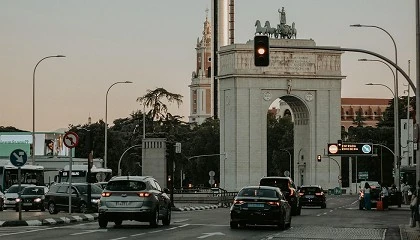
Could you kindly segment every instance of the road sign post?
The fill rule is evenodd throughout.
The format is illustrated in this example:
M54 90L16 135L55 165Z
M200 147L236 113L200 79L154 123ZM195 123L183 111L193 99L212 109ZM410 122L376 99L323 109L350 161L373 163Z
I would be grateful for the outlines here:
M21 149L15 149L10 155L10 160L11 164L17 167L18 167L18 190L19 188L18 194L18 198L21 199L21 166L23 166L26 164L27 160L27 155L25 151ZM22 220L22 202L21 200L18 204L19 214L19 220Z
M63 142L66 147L70 148L69 155L69 171L68 176L69 186L68 190L69 200L69 214L71 214L71 208L72 188L72 148L76 147L77 146L79 142L79 138L77 134L73 132L68 132L64 135L64 139Z

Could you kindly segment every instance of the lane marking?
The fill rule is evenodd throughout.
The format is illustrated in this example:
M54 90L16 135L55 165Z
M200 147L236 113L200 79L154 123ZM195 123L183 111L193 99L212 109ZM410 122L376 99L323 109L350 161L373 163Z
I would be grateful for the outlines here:
M130 235L131 237L140 236L145 234L147 233L140 233L138 234Z
M99 229L95 230L87 230L83 232L81 232L70 234L72 236L87 234L93 233L96 232L107 232L107 230L105 229Z
M118 238L110 239L111 240L118 240L128 238L126 237L122 237Z
M179 223L188 221L191 219L183 219L179 220L173 222L175 223Z
M155 230L157 231L148 232L151 233L156 233L164 231L162 230Z

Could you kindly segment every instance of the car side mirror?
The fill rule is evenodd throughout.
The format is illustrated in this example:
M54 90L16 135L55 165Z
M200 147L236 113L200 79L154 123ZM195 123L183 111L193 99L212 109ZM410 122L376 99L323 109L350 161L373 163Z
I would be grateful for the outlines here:
M169 194L170 192L171 191L167 188L164 188L163 192L164 190L164 193Z

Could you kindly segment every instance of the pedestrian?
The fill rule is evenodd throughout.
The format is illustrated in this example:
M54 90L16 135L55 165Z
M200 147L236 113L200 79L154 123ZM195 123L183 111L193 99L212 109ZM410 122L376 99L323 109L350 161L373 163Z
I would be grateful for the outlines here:
M388 195L389 195L387 186L384 184L382 184L381 196L382 196L383 207L384 209L388 209L388 202L389 200Z
M368 182L365 182L365 185L363 191L364 193L365 207L366 210L371 210L371 201L370 190L371 190L370 186Z
M405 204L409 204L408 192L410 188L411 187L407 184L405 184L403 183L401 187L403 195L404 203Z
M420 194L420 179L417 184L418 185L416 191L413 193L410 206L411 211L410 226L415 228L417 220L418 221L420 221L419 212L419 201L418 201Z

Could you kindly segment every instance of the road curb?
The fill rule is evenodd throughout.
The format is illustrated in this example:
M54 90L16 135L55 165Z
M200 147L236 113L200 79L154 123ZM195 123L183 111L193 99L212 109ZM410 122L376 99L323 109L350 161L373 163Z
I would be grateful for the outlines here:
M30 220L22 221L24 220L19 221L13 220L15 221L0 221L0 227L7 227L28 226L33 226L52 225L81 222L93 221L97 220L98 216L98 213L94 213L92 214L87 214L71 216L64 217L48 218L40 220Z

